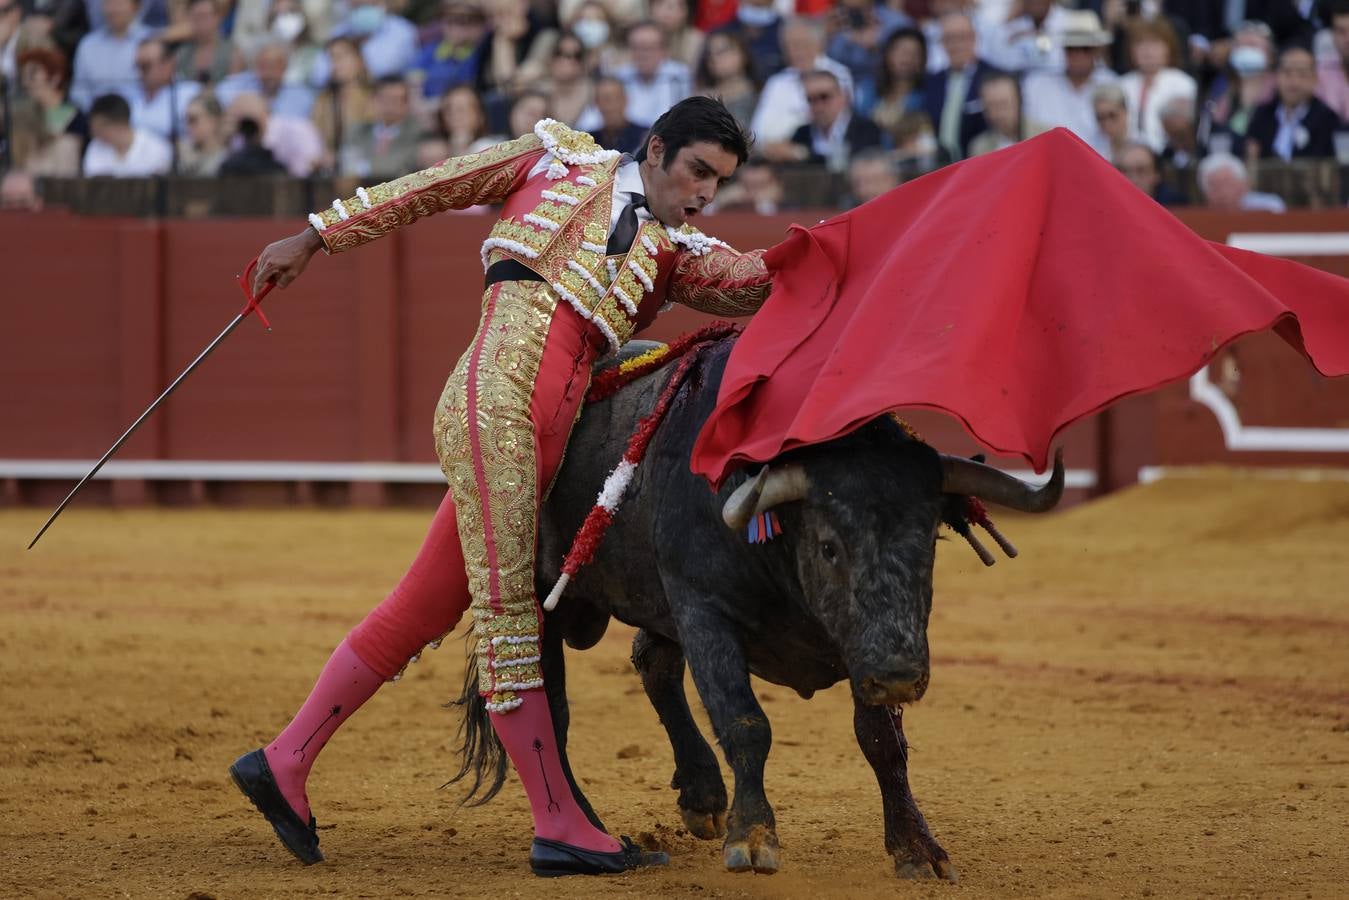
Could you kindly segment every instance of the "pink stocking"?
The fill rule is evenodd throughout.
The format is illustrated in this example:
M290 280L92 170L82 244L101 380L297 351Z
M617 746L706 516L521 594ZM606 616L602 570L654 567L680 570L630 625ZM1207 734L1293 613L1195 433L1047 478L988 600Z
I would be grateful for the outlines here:
M310 812L305 786L311 767L328 740L342 723L379 689L385 680L367 665L344 640L334 651L321 673L315 686L294 719L264 750L267 762L283 795L303 822L309 820Z
M503 744L526 791L531 807L536 835L590 850L610 852L620 849L618 841L593 826L574 798L562 769L546 694L538 689L518 693L523 705L508 712L491 714L492 725Z

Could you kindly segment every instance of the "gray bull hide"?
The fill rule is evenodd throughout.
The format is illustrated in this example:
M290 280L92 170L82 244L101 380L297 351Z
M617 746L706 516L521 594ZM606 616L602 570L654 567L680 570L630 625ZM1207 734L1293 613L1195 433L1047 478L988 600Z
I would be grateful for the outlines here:
M899 704L920 700L929 680L928 623L936 542L942 520L956 521L969 493L1036 511L1052 507L1063 488L1060 464L1050 484L1036 492L995 470L942 456L883 417L835 441L793 452L773 463L758 506L773 502L784 533L766 544L749 544L742 523L752 509L727 512L728 501L747 476L738 473L717 495L688 469L691 447L714 403L731 342L705 350L667 413L592 564L581 569L545 625L544 674L564 762L568 716L562 643L584 650L600 640L611 617L638 628L631 657L672 744L680 815L691 833L706 840L724 836L724 863L732 871L776 872L780 856L773 809L764 793L763 773L771 742L771 727L751 688L750 674L808 696L846 679L851 684L856 738L877 779L883 800L885 845L902 877L957 877L945 851L934 840L910 792ZM539 536L538 596L550 591L573 537L641 415L650 410L670 374L667 367L586 408L574 430L564 465L542 512ZM463 770L489 798L501 784L506 764L476 697L476 667L471 666L462 702L468 706ZM716 757L693 720L684 692L685 662L735 778L730 806ZM596 824L600 824L568 769L572 791Z

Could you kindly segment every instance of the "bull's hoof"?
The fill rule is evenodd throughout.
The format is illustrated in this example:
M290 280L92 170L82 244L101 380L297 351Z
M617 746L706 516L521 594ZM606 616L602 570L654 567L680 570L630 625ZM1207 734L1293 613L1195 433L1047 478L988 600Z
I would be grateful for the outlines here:
M896 876L901 879L910 880L938 879L953 883L958 883L958 874L949 859L944 854L928 859L922 859L895 857Z
M770 828L760 825L751 829L747 838L740 841L727 842L723 852L725 867L732 872L743 872L752 871L759 874L775 874L779 867L779 847L776 835Z
M680 808L680 813L686 829L697 838L707 840L723 838L726 834L727 822L727 814L724 810L717 813L703 813L692 810Z

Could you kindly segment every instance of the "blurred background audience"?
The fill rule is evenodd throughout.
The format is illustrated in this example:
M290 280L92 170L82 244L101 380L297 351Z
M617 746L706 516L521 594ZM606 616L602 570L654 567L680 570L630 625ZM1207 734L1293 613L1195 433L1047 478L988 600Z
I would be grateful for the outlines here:
M754 155L715 207L770 212L796 205L854 205L951 162L1014 145L1052 128L1067 128L1159 203L1229 210L1344 205L1349 185L1349 0L831 0L0 0L0 168L17 198L43 179L237 174L378 181L486 147L550 116L594 135L603 146L633 153L657 114L692 93L720 97L755 136Z

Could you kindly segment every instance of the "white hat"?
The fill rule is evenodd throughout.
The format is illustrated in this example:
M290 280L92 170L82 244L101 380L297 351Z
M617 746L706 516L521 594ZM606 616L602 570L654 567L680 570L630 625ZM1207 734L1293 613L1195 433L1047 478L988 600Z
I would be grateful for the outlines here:
M1112 43L1112 35L1104 30L1097 14L1090 10L1064 10L1062 18L1064 24L1060 34L1061 45L1066 48L1090 48L1106 46Z

